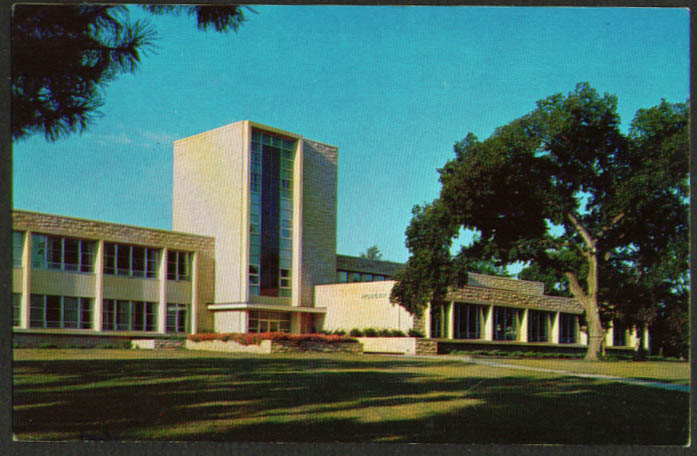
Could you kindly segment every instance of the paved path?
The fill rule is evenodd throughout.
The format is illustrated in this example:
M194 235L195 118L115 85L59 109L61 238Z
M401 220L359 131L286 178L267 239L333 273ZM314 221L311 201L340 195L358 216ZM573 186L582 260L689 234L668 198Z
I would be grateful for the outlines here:
M631 384L636 385L676 391L686 392L690 392L690 386L683 384L677 384L654 381L642 380L638 379L614 376L600 374L580 373L568 371L528 366L509 364L493 361L474 359L462 359L472 363L495 367L543 372L569 376L607 380Z
M521 365L509 364L503 362L478 359L469 357L449 356L444 356L415 356L415 358L444 359L452 359L459 360L470 363L494 367L542 372L577 377L607 380L642 386L682 392L690 392L690 385L669 383L606 375L598 374L583 373Z

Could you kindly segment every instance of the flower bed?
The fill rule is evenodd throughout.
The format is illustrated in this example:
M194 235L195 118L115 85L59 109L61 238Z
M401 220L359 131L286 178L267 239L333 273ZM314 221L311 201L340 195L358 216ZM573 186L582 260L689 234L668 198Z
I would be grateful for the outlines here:
M210 333L192 334L187 336L186 345L187 349L260 353L275 353L315 351L326 352L341 352L362 353L362 345L356 339L344 336L316 334L290 334L274 332L272 333Z

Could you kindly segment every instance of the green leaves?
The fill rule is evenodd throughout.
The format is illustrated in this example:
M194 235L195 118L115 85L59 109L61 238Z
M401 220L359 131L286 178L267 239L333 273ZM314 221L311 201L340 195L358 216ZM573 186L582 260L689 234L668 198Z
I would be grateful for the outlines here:
M448 287L462 282L467 270L487 265L499 268L517 261L529 262L521 277L544 281L550 293L569 295L566 273L571 273L589 294L584 300L593 296L590 261L599 265L598 312L602 318L621 317L629 322L648 322L660 313L655 310L681 293L680 288L666 286L687 272L688 196L688 105L661 102L658 106L638 111L627 136L620 132L616 97L608 94L601 95L584 82L567 95L556 94L538 102L536 110L499 128L483 142L470 133L454 145L454 157L440 169L441 194L431 206L417 207L405 236L411 256L391 298L411 310L441 296ZM481 233L453 258L449 252L452 240L462 227Z

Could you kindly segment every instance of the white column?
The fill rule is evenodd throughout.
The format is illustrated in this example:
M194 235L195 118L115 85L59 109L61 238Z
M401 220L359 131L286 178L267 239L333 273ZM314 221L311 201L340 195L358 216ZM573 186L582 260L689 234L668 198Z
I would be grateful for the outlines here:
M551 333L551 342L557 344L559 343L559 330L560 316L560 312L554 312L551 318L552 319L550 331Z
M301 322L302 314L298 312L292 312L290 316L290 333L293 334L300 334L301 332Z
M650 346L649 341L649 333L648 326L644 326L643 329L643 348L648 351Z
M609 327L606 333L605 340L605 344L608 348L609 347L613 346L614 336L614 322L609 322Z
M92 326L95 331L102 331L102 325L103 301L104 297L103 290L104 275L103 271L104 269L103 265L104 261L104 240L99 240L97 244L96 258L94 263L95 279L95 295L93 309L93 321Z
M193 252L192 254L191 269L192 267L191 276L191 317L190 332L195 335L198 331L199 308L198 297L199 279L198 274L199 252Z
M639 334L638 329L634 326L633 326L627 331L629 332L629 336L626 340L628 341L628 345L636 349L640 348L639 345Z
M518 333L518 340L522 342L528 342L529 309L523 309L520 317Z
M493 305L488 306L483 306L484 319L484 323L483 340L493 341L494 336Z
M20 328L26 329L29 328L29 317L31 297L31 273L32 269L31 260L31 239L32 233L29 231L25 231L23 242L22 263L22 294L20 304Z
M427 338L431 338L431 303L429 302L426 306L424 310L424 314L423 318L424 324L424 337Z
M164 334L166 331L167 295L167 248L163 248L162 251L158 276L159 276L159 294L158 317L157 332Z
M447 305L446 313L447 317L447 332L444 336L449 339L454 339L454 302L450 301Z

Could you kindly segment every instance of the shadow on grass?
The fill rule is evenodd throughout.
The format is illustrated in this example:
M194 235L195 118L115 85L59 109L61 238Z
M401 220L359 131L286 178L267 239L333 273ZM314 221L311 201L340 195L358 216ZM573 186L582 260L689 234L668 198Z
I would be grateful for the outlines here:
M684 444L688 441L688 394L578 378L535 375L523 372L501 376L484 376L481 369L463 363L355 358L258 358L222 358L40 361L16 361L13 366L14 394L13 430L21 439L178 440L331 442L336 441L369 442L379 441L485 443Z

